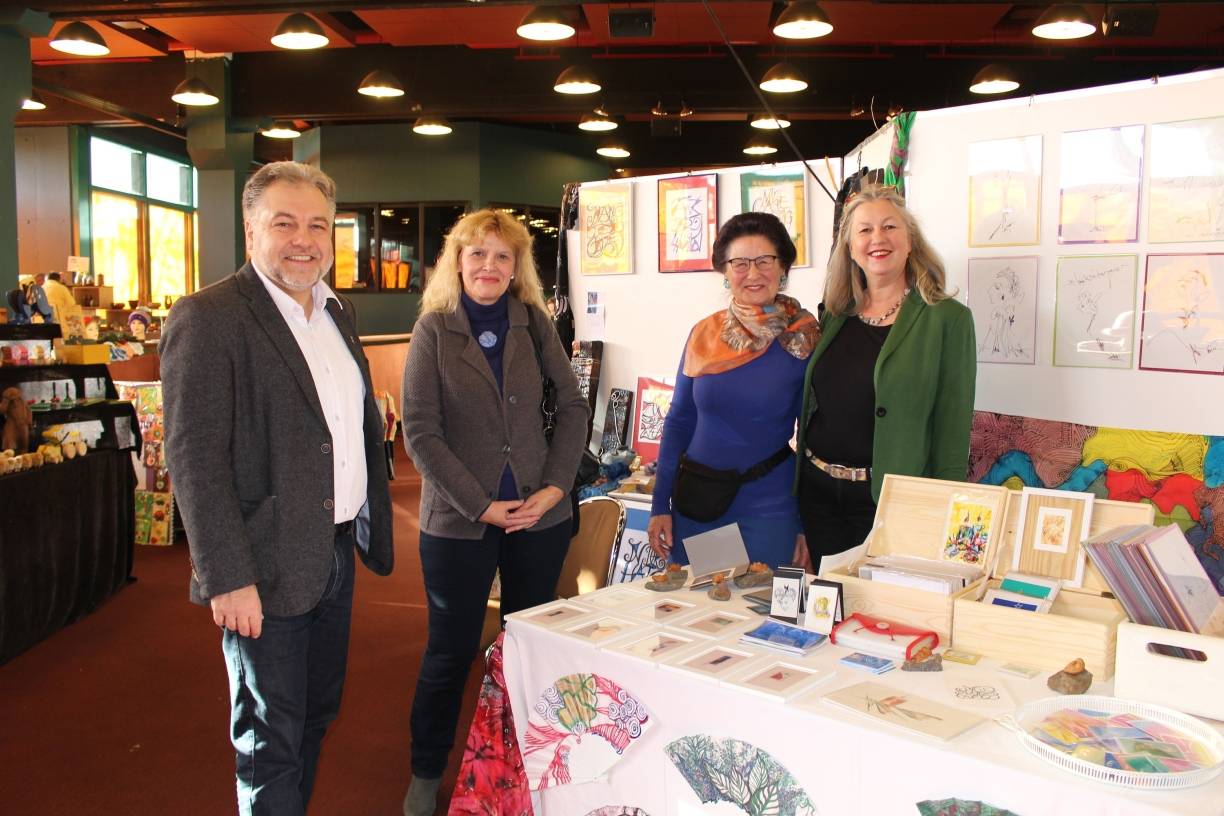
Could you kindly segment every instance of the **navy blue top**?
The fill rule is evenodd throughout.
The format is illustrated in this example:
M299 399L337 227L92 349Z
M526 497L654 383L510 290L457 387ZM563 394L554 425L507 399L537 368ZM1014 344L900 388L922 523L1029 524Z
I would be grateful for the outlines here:
M711 468L745 470L772 455L791 440L800 410L807 359L796 359L774 340L762 356L729 371L692 378L683 373L683 354L672 400L665 422L652 501L652 515L670 514L672 490L681 453ZM795 460L791 457L761 478L741 486L725 518L788 518L797 514L797 502L791 491Z
M466 292L461 292L461 304L470 322L472 334L482 351L498 384L499 393L503 390L503 362L506 337L509 330L508 303L508 291L492 304L482 305L470 298ZM497 500L515 500L519 498L516 483L508 462L502 474Z

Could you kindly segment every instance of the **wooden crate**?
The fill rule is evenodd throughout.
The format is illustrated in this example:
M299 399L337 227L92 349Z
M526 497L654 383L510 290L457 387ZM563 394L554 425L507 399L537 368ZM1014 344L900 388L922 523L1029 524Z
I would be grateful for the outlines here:
M1200 634L1140 625L1126 621L1118 626L1115 696L1162 705L1193 715L1224 721L1224 698L1219 693L1224 684L1224 638L1215 634ZM1207 659L1199 661L1156 652L1150 646L1180 647L1201 652ZM1217 610L1215 632L1219 632L1220 610Z
M995 507L994 531L984 554L983 577L957 593L945 595L925 590L875 582L859 578L857 572L861 561L849 566L823 571L821 577L842 583L845 615L858 612L938 632L941 645L946 645L952 636L954 603L958 598L980 597L980 588L988 576L985 566L991 563L1003 533L1011 491L1003 487L887 474L884 478L874 524L866 549L868 556L897 555L937 560L944 544L950 504L954 497L963 496Z
M1090 560L1086 565L1082 588L1062 588L1047 614L1038 613L981 603L978 596L960 597L955 603L952 643L955 648L1008 662L1014 662L1053 672L1060 669L1077 657L1082 658L1096 679L1105 680L1114 676L1117 626L1128 618L1120 603L1114 599L1104 579ZM1155 509L1149 504L1098 500L1093 503L1090 535L1094 536L1114 527L1133 524L1152 524ZM1006 531L993 574L983 590L999 587L1003 576L1009 571L1020 505L1020 493L1016 492L1009 503Z

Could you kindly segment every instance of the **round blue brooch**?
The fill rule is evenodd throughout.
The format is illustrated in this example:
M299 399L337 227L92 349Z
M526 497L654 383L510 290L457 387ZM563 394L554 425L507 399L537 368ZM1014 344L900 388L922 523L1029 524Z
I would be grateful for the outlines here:
M494 347L498 343L498 338L496 334L490 331L483 331L478 337L478 343L484 348L489 349Z

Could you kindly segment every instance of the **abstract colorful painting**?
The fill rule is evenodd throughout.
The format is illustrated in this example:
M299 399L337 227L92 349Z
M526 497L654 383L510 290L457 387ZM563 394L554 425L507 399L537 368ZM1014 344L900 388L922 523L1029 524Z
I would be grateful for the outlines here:
M814 816L817 812L806 792L797 782L788 769L766 752L750 743L730 738L716 738L701 733L676 739L664 748L668 756L702 803L728 802L751 816Z
M654 462L657 458L662 438L665 420L671 404L674 386L666 382L646 377L639 377L637 383L636 410L633 438L631 446L641 458L643 463Z
M521 746L526 772L531 790L589 781L602 776L621 759L624 752L647 731L651 724L649 712L634 695L613 681L599 675L581 673L562 676L543 692L530 712L526 734Z
M1088 492L1103 499L1152 503L1155 507L1157 525L1177 523L1194 548L1199 559L1218 589L1224 590L1224 437L1126 430L1037 419L986 412L975 412L970 445L970 481L1021 489L1026 486Z
M805 177L803 171L789 171L775 172L762 171L742 174L740 178L741 192L741 207L743 212L767 212L777 216L786 228L795 245L797 253L793 266L800 267L808 265L807 244L807 227Z
M658 180L658 255L660 272L708 271L713 269L711 258L712 244L717 232L717 174L706 174L663 179Z
M583 186L579 193L579 227L581 234L580 270L583 275L632 274L632 186L628 184Z

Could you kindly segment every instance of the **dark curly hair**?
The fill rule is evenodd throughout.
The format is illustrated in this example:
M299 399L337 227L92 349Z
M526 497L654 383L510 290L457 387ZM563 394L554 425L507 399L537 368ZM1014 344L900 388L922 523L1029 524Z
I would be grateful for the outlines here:
M724 223L719 231L712 248L712 261L715 269L720 269L728 262L727 249L732 242L741 237L758 235L768 240L775 246L777 255L784 272L789 271L797 256L797 251L785 227L777 217L770 213L758 212L745 212L734 216Z

